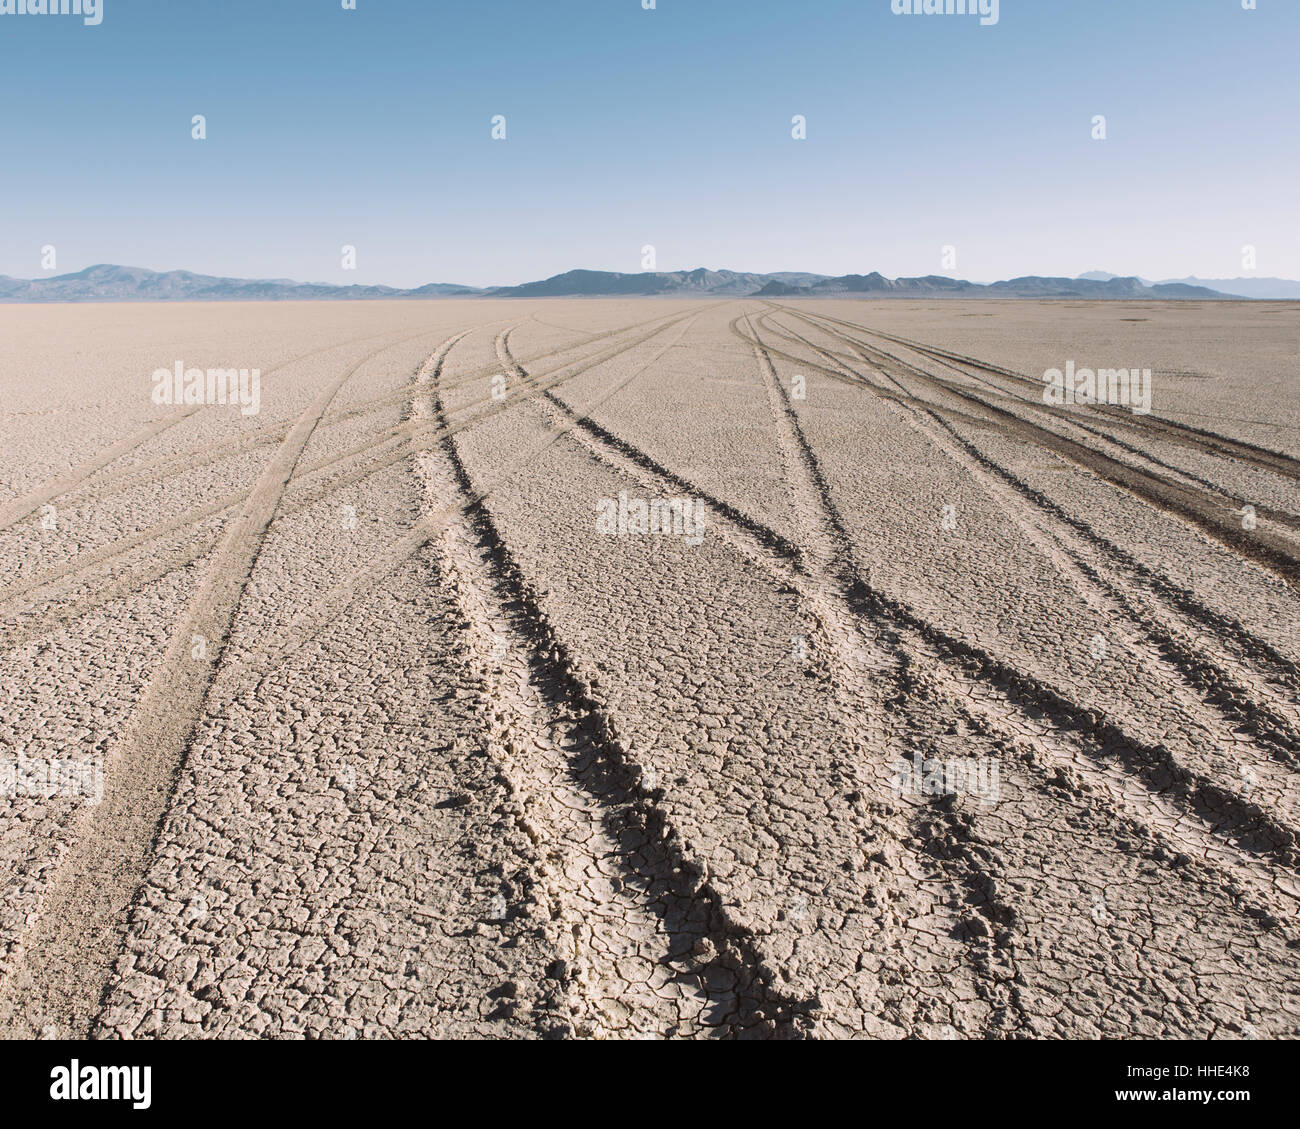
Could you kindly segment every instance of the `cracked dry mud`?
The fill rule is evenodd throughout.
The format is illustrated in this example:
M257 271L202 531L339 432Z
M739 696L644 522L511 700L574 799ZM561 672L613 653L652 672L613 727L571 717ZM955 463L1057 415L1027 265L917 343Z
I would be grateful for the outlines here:
M3 308L0 641L0 1033L13 1037L895 1038L1292 1037L1300 1033L1300 410L1293 388L1298 305L1233 303L1122 303L500 301L405 303ZM1155 370L1153 412L1044 406L1040 373L1067 362ZM262 412L152 405L149 375L175 362L262 368ZM689 498L691 516L669 533L611 535L598 519L623 507ZM95 786L50 783L52 761ZM963 777L927 790L936 763Z

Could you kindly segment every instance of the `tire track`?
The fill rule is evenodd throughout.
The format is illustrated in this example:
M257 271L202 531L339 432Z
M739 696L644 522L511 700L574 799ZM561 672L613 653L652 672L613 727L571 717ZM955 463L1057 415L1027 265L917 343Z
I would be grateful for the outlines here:
M777 992L763 975L748 932L729 920L721 899L665 820L654 783L631 758L606 707L556 635L532 587L515 562L462 461L453 434L445 430L440 453L417 458L432 507L441 513L459 496L458 519L445 528L438 542L479 656L498 650L484 674L492 690L492 750L517 793L521 824L545 854L541 878L563 915L559 975L568 990L574 1033L580 1036L794 1034L809 1004ZM446 408L437 384L440 366L433 366L431 413L444 419Z
M898 759L943 759L947 752L924 718L943 714L932 684L919 675L894 626L853 613L855 572L849 537L784 385L760 345L752 352L763 380L804 549L802 571L812 614L829 641L830 675L844 690L848 718L863 703L891 725L886 747ZM1016 985L1015 916L988 875L990 871L1005 870L992 843L979 837L968 816L950 807L921 804L904 808L903 826L896 825L891 837L898 843L929 843L928 861L957 892L927 930L930 936L949 939L955 967L965 971L965 990L984 999L993 1011L993 1028L1011 1030L1024 1023ZM877 777L892 773L893 765L880 757L880 750L866 769ZM991 938L986 945L970 943L979 937ZM975 917L962 915L962 905Z
M205 444L191 450L161 457L145 464L122 469L118 474L100 477L91 485L85 481L57 496L73 495L76 502L98 501L139 485L148 485L175 468L192 470L230 456L282 441L290 423L274 423L219 444ZM320 427L331 427L353 421L373 412L404 404L405 390L400 389L345 408L333 409L322 418ZM564 330L580 338L572 344L535 356L530 363L548 358L663 319L653 318L614 330L582 335L571 329ZM496 370L488 367L459 378L448 387L459 387L490 377ZM285 364L298 363L312 352Z
M1037 506L1034 492L1011 473L996 464L939 415L917 404L900 403L907 425L942 452L985 491L1036 548L1100 615L1119 627L1120 636L1133 652L1142 655L1173 687L1182 682L1186 691L1178 695L1182 707L1212 730L1218 728L1221 747L1233 748L1234 755L1253 755L1261 773L1272 775L1267 762L1271 756L1291 768L1300 767L1300 709L1220 649L1207 658L1216 648L1192 634L1157 600L1143 598L1124 578L1107 579L1107 567L1096 558L1102 553L1094 539L1079 536L1074 525L1060 523L1052 510ZM1228 724L1242 727L1262 749L1243 748L1221 722L1204 714L1202 707L1208 703ZM831 354L795 332L794 338L829 360ZM1295 780L1280 780L1276 787L1283 793Z
M872 657L855 661L881 678L901 669L902 691L894 697L890 708L901 708L921 686L931 687L975 727L1030 753L1029 766L1057 781L1061 770L1083 777L1089 788L1103 789L1123 800L1123 810L1142 822L1143 834L1175 855L1232 863L1221 877L1255 910L1254 915L1273 921L1294 918L1300 886L1293 877L1276 876L1261 860L1267 855L1289 871L1296 870L1295 831L1268 811L1181 762L1165 747L1152 747L973 646L951 636L864 582L855 572L839 584L839 597L855 621L875 625L880 635L863 637ZM772 553L766 544L720 511L710 509L710 525L774 579L791 586L815 606L820 602L808 570ZM644 462L625 455L620 445L599 445L587 434L590 454L650 488L676 488L676 477L659 478ZM959 846L970 837L949 837L947 851L988 851L988 845ZM815 482L823 506L833 513L833 503L818 470ZM1007 907L995 903L990 910L994 922L1005 915ZM977 890L985 879L972 872L968 880ZM765 353L764 344L738 335Z
M795 1035L861 1032L872 1019L918 1035L948 1006L963 1036L1040 1036L1032 995L1043 990L1041 939L1079 976L1060 994L1094 998L1099 965L1114 999L1079 999L1078 1024L1120 1028L1138 1009L1177 1030L1223 1012L1258 986L1277 1023L1293 1019L1295 992L1274 978L1293 967L1278 939L1298 945L1295 836L1280 845L1239 794L1226 820L1217 796L1163 746L1132 747L1125 734L1028 676L961 642L862 579L851 537L774 361L751 319L749 342L763 380L799 528L790 541L715 498L709 521L754 573L790 587L810 628L815 673L833 685L831 725L853 736L847 766L834 745L811 773L839 785L841 770L871 800L846 814L869 862L835 888L839 897L860 881L865 905L907 907L910 889L939 887L948 897L921 922L852 908L774 975L781 943L725 909L736 889L709 878L709 859L682 836L691 827L632 753L639 719L616 711L578 649L566 648L567 617L548 619L549 597L530 581L504 538L515 528L483 503L544 450L563 439L633 481L700 495L684 477L590 419L597 406L655 363L675 342L585 408L556 393L564 366L535 378L511 358L509 329L497 337L498 353L524 391L508 401L551 422L545 441L511 468L499 456L472 482L456 438L488 414L452 421L442 393L459 386L443 370L464 333L448 339L401 389L411 417L311 469L295 458L259 533L241 520L209 543L208 579L219 572L236 538L255 539L237 593L213 584L211 600L232 600L218 655L192 708L197 722L216 700L211 678L248 680L308 639L366 588L424 545L455 602L466 651L449 642L442 672L463 660L488 739L484 748L514 795L500 812L530 836L542 861L536 877L556 958L544 981L560 985L568 1033L586 1037ZM407 457L425 486L425 509L415 525L296 617L266 645L227 640L268 528ZM1149 640L1194 690L1196 645L1178 612L1192 596L1167 587L1145 593L1138 561L1120 578L1106 576L1106 550L1025 492L1030 490L944 423L956 413L924 409L898 384L904 417L998 500L1056 566L1086 580L1091 603L1144 625L1139 605L1149 600L1164 618ZM1079 862L1079 884L1123 880L1129 848L1170 866L1151 902L1161 911L1125 935L1128 947L1065 940L1023 918L1043 904L1058 912L1068 899L1059 886L1038 898L1017 880L1060 875L1042 862L1042 843ZM988 748L1034 783L1010 817L1030 816L1009 841L998 817L935 797L889 804L890 753L937 757ZM76 923L46 922L49 904L18 958L41 976L9 998L14 981L0 982L0 1034L37 1028L20 995L58 1002L48 978L63 978L84 1002L97 957L83 971ZM1277 707L1254 741L1289 766L1289 698L1237 657L1265 662L1267 643L1221 639L1207 685ZM178 628L146 693L158 730L128 729L137 747L113 754L123 769L170 755L151 743L174 724L165 706L192 700L174 684L189 679L184 633L209 587L206 581ZM141 781L108 778L116 813L85 812L85 826L139 838L122 820L165 816L181 765L197 756L183 735L173 776L148 763ZM1197 966L1159 959L1184 895L1197 902L1194 931L1212 909L1228 919L1230 934L1208 929ZM99 930L101 896L63 866L58 896L93 926L84 944L112 947ZM134 855L90 852L111 885L127 883ZM833 364L844 384L864 383L851 361L793 335ZM391 715L397 733L419 721L419 695ZM272 469L239 501L246 516ZM142 875L159 835L154 829L139 858ZM312 425L316 434L333 413L327 399ZM881 930L862 941L861 920ZM352 669L345 637L340 660Z
M1213 495L1221 504L1230 503L1237 511L1250 504L1260 519L1294 530L1300 530L1300 516L1247 498L1203 476L1181 467L1074 414L1067 413L997 384L910 343L908 349L938 363L964 379L973 380L999 398L1011 398L1019 407L1030 410L1047 423L1047 430L1054 434L1083 434L1087 443L1098 443L1119 453L1111 456L1121 464L1134 466L1136 461L1157 468L1156 474L1177 480L1186 487ZM1152 428L1141 422L1154 418L1099 404L1092 406L1105 416L1107 425L1119 431L1132 431L1146 439L1159 438L1199 453L1232 459L1268 473L1279 473L1274 467L1261 465L1255 458L1245 459L1224 449L1213 449L1204 443L1188 441L1184 436L1155 435ZM862 342L850 338L840 330L835 335L853 350L860 360ZM856 364L853 356L831 353L841 363ZM785 310L811 326L816 323L804 315ZM935 376L948 389L959 387L947 379ZM901 364L909 363L891 353L883 353ZM909 401L931 404L909 394ZM847 325L835 319L829 319L835 325ZM1016 377L1020 381L1029 383L1028 378ZM1041 392L1040 381L1035 387Z
M190 408L152 421L134 433L105 448L64 475L43 484L35 490L0 507L0 531L23 520L43 505L76 489L100 471L145 443L201 411L204 405L196 405ZM277 365L262 375L268 376L315 356L351 345L385 336L381 333L353 339L310 351Z
M542 394L547 402L569 421L570 428L576 428L604 446L617 450L620 455L647 470L657 479L678 491L694 496L733 524L743 527L769 549L784 557L797 560L800 554L799 548L786 538L754 518L697 486L664 466L644 451L614 435L591 418L590 412L631 381L623 381L597 402L580 413L550 388L543 388L513 356L508 348L508 332L498 336L497 347L502 364L510 369L525 386Z
M878 1002L875 1017L902 1031L914 1028L913 999L891 995L891 986L910 983L918 974L904 930L921 929L927 940L926 958L939 964L966 997L984 999L999 1029L1018 1026L1013 953L1005 926L1011 916L983 874L957 868L954 860L966 858L984 863L994 851L955 816L942 833L935 833L935 816L928 808L900 817L893 808L892 762L864 756L839 766L854 782L853 792L871 798L874 835L894 844L943 841L943 852L890 847L891 856L877 852L882 869L872 876L870 902L880 908L909 906L925 900L914 877L918 869L950 890L945 900L930 907L923 928L914 919L864 938L871 951L869 985L857 989ZM843 545L814 519L804 521L800 545L780 552L745 515L706 499L711 526L774 582L796 590L822 659L817 669L835 686L840 731L852 735L855 749L879 748L875 733L883 727L897 756L930 756L938 751L920 718L932 697L928 687L911 675L908 658L896 645L891 624L873 630L851 607L851 590L837 577L844 564ZM625 440L612 435L553 394L546 399L569 420L574 441L589 456L649 490L699 490ZM796 499L795 512L805 518L826 509L826 497L816 482L820 473L791 435L788 417L773 405L783 460ZM827 984L816 978L805 986L805 994L815 995ZM506 335L499 339L503 363L511 363ZM826 976L843 976L843 968L826 968ZM908 853L909 864L891 855L900 851ZM780 389L767 388L770 396L784 395ZM865 954L858 957L859 971L864 971ZM978 937L989 937L988 943L971 944ZM971 925L974 917L988 925Z
M851 624L884 623L883 653L873 661L841 657L879 644L877 639L851 641L837 655L840 670L873 666L873 678L888 686L891 666L896 688L886 703L915 733L897 738L896 749L957 752L932 731L934 717L957 716L998 751L1013 750L1037 778L1049 811L1060 807L1061 779L1081 795L1099 780L1121 790L1120 798L1147 819L1153 810L1145 786L1117 767L1088 774L1098 753L1095 745L1072 734L1059 739L1048 728L1036 739L1034 718L1042 715L1039 704L1007 703L985 689L988 672L954 674L952 658L908 626L894 608L864 607L862 582L855 580L844 598ZM1019 912L1009 897L1014 869L1002 859L1002 850L970 813L946 809L942 800L913 813L908 835L888 835L894 843L913 844L910 864L896 857L900 847L891 846L889 868L871 896L882 902L905 902L897 873L914 873L913 867L937 868L959 892L929 918L907 922L942 953L961 950L946 976L973 977L966 999L982 998L990 1014L987 1024L964 1029L975 1036L1028 1032L1031 1020L1022 997ZM1185 813L1171 809L1158 831L1136 817L1088 809L1104 834L1137 836L1154 858L1210 859L1188 864L1187 876L1203 889L1220 885L1245 916L1267 931L1295 911L1289 893L1257 859L1235 850L1195 824L1184 833ZM905 955L888 950L914 947L887 932L867 944L872 953L858 958L857 973L872 985L856 989L874 1002L861 1015L891 1016L901 1030L916 1030L917 1016L888 995L890 985L916 983L907 973ZM721 520L714 527L775 577L783 577L812 603L826 588L778 558L740 528ZM839 964L801 989L833 1001L837 1017L851 1013L841 997L850 981ZM666 483L616 448L591 448L605 462L645 485L662 488ZM1074 754L1076 743L1086 763L1082 775L1068 765ZM888 766L866 762L861 780ZM866 690L858 701L878 700L878 693ZM824 613L820 628L837 621ZM879 795L879 782L865 790ZM874 951L877 939L886 951Z
M1216 645L1234 654L1224 665L1255 664L1268 670L1270 678L1300 691L1300 680L1295 661L1255 635L1239 621L1204 606L1193 593L1161 575L1014 476L992 463L988 467L1016 488L1025 498L1071 529L1133 578L1138 586L1152 589L1152 597L1164 600L1176 610L1161 617L1176 620L1178 612L1189 622L1214 632ZM811 367L843 383L872 383L872 376L850 375L854 364L862 365L872 375L890 383L902 394L902 398L878 384L875 389L878 396L929 413L943 423L955 418L976 425L988 426L988 420L953 412L936 403L918 400L891 375L874 365L864 353L849 342L852 355L829 352L845 370L839 372L813 363ZM809 364L805 359L768 347L769 351L796 364ZM823 350L789 329L780 330L815 351ZM984 457L972 448L974 457ZM953 435L956 429L945 427Z
M1116 458L1027 419L1008 408L995 404L977 393L936 376L892 354L864 342L857 342L878 368L899 368L915 379L983 409L1007 434L1034 444L1057 455L1162 510L1191 523L1242 558L1267 569L1293 585L1300 583L1300 548L1291 538L1265 528L1256 528L1250 536L1241 527L1239 515L1206 490L1173 482L1164 476Z
M907 647L900 653L911 665L920 662L920 678L937 686L950 705L986 734L1031 751L1030 768L1055 780L1062 771L1083 779L1089 788L1111 796L1121 811L1170 854L1232 863L1221 873L1257 917L1294 921L1300 901L1300 882L1274 874L1259 856L1270 854L1289 871L1295 872L1294 832L1269 813L1208 778L1185 767L1165 749L1152 749L1132 740L1113 724L1093 717L1043 685L928 624L915 613L869 587L855 573L846 600L871 622L883 616ZM850 544L820 471L814 471L814 482L835 541L843 547L841 561L852 561ZM816 459L804 439L799 446L815 469ZM1126 764L1146 787L1137 787L1131 772L1120 771L1116 761Z
M189 510L178 516L85 553L41 575L12 583L0 591L0 607L8 604L32 592L96 566L168 534L217 516L244 503L250 498L253 488L233 492L225 497ZM386 350L432 335L427 331L404 338L375 350L358 360L343 377L344 382ZM288 441L293 432L292 426L281 440L282 445ZM202 409L200 404L188 416ZM333 460L326 460L326 466Z
M1151 587L1156 589L1189 618L1218 633L1220 645L1238 650L1240 657L1264 663L1269 666L1274 678L1290 684L1295 681L1295 661L1248 631L1243 625L1201 605L1195 595L1163 578L1075 519L1063 514L1064 520ZM953 412L935 403L920 400L903 388L870 354L857 353L857 359L902 390L898 394L883 388L860 376L847 376L841 370L769 345L762 345L768 354L822 374L840 383L870 390L882 398L924 408L937 416L954 416ZM998 427L997 421L984 418L968 418L956 415L982 427ZM757 341L738 330L733 322L732 333L752 347ZM1096 476L1122 490L1127 487L1100 473ZM1157 509L1183 516L1165 506L1157 505ZM1222 632L1225 627L1231 628L1231 638ZM1231 547L1215 537L1217 541L1231 551ZM1137 494L1141 502L1148 500ZM1062 455L1069 463L1074 461Z
M479 488L473 497L443 509L422 515L408 533L391 544L388 549L355 573L335 586L275 636L267 649L268 660L255 666L259 672L268 664L273 665L309 641L323 626L339 616L359 594L381 580L409 556L427 544L460 515L493 495L495 491L510 482L567 433L570 426L559 426L546 439ZM600 365L657 335L652 334L626 347L582 364L562 382ZM640 375L672 347L672 342L662 348L616 387L595 402L600 403ZM479 421L481 416L472 421L454 424L449 431L435 423L430 435L442 441ZM446 359L435 356L425 363L427 369ZM531 391L521 399L526 402L537 393ZM298 507L290 507L285 512L297 512ZM419 450L401 454L405 458ZM553 385L543 382L543 388Z
M1194 826L1159 793L1153 794L1114 764L1097 764L1097 753L1082 733L1060 732L1050 725L1026 724L1039 712L989 689L979 677L962 677L930 641L880 600L864 608L872 624L883 610L894 625L895 703L915 736L912 746L919 755L943 758L943 745L926 725L926 716L955 718L967 735L951 753L979 744L1038 784L1016 798L1029 826L1050 827L1063 798L1082 807L1095 827L1088 843L1138 841L1146 858L1173 863L1201 897L1217 888L1271 946L1274 954L1296 943L1300 883L1282 881L1257 857L1224 847L1207 828ZM1027 921L1014 892L1024 889L1015 877L1039 873L1032 836L1006 838L1003 819L987 813L994 837L983 830L984 808L951 795L939 797L913 810L913 841L922 842L954 883L962 885L982 924L964 923L965 938L991 937L991 942L972 946L971 958L981 993L997 1010L979 1036L1044 1034L1042 1011L1033 998L1039 991L1041 936L1048 930L1056 946L1068 942L1075 961L1087 962L1091 941L1074 916L1081 892L1059 887L1035 908L1040 918L1048 905L1052 914L1036 923ZM857 576L851 543L817 462L775 368L759 346L755 352L768 387L796 493L816 550L808 553L822 568L847 569L848 602L858 608L871 593ZM1119 855L1110 870L1121 883L1128 867ZM1068 818L1061 827L1077 835L1080 821ZM1088 879L1100 876L1096 858Z
M1011 397L1021 407L1032 410L1052 427L1067 433L1083 433L1089 442L1098 442L1119 452L1118 461L1132 465L1133 459L1148 464L1196 489L1200 489L1237 508L1250 504L1260 519L1292 529L1300 529L1300 516L1246 498L1209 479L1178 466L1075 415L1068 415L1037 400L1024 397L940 357L931 358L914 344L909 349L932 359L964 379L972 380L999 398ZM892 385L901 401L952 418L960 418L979 425L988 426L988 419L966 415L936 401L922 399L876 365L871 365L875 374ZM850 367L865 362L860 343L837 330L833 335L852 349L852 354L816 346L817 350L836 363ZM1149 430L1129 420L1151 418L1130 414L1125 418L1111 416L1107 423L1118 430L1135 430L1150 438ZM825 332L825 326L803 314L782 308L781 310ZM1179 444L1201 450L1200 444ZM774 325L765 315L759 322ZM947 387L952 387L951 382L937 377ZM849 324L830 319L836 325ZM789 332L778 326L776 332Z
M331 380L301 416L266 467L222 543L140 699L129 726L105 764L103 802L79 811L70 845L47 891L41 914L26 940L13 975L0 988L0 1032L9 1036L39 1032L51 1020L78 1038L89 1032L122 944L127 912L146 870L155 838L218 669L239 602L277 508L313 430L339 391L360 365Z
M1094 757L1099 753L1124 760L1153 793L1171 789L1182 806L1213 833L1208 840L1195 833L1189 843L1201 851L1207 843L1222 851L1225 842L1234 844L1244 860L1262 851L1289 865L1295 836L1290 826L1201 772L1189 769L1165 749L1149 747L1063 698L1024 673L1013 671L983 652L949 636L856 579L848 600L855 614L888 622L894 630L910 627L917 646L929 651L932 666L956 668L968 682L950 684L952 696L961 701L971 697L969 682L991 684L995 695L1012 700L994 720L1002 726L1000 733L1025 732L1026 716L1046 713L1059 729L1080 735L1080 747ZM743 523L736 523L726 511L709 508L710 523L770 574L808 594L799 570L787 557L774 555L768 543ZM621 472L657 488L679 489L684 481L671 473L661 478L652 460L627 454L625 441L603 445L585 428L574 437L593 445L598 457Z
M1135 417L1109 405L1095 405L1110 422L1128 428L1158 433L1171 441L1180 442L1212 454L1249 463L1259 469L1300 481L1300 460L1281 452L1153 415ZM1012 370L849 322L831 319L844 326L868 333L937 359L964 365L1007 378L1033 388L1036 394L1041 394L1042 383Z
M904 732L891 738L891 746L902 759L936 763L969 756L981 749L1007 766L1019 757L1032 775L1048 780L1047 767L1061 764L1062 745L1046 727L1036 737L1027 731L1026 718L989 693L980 679L953 670L947 656L861 581L849 535L794 408L772 361L760 344L753 351L769 393L799 512L805 516L805 540L820 546L809 556L817 562L822 584L832 585L844 619L860 632L871 631L885 652L878 664L889 663L890 704ZM973 1033L980 1038L1029 1034L1030 1008L1023 991L1031 982L1035 939L1028 935L1014 897L1014 876L1034 872L1015 852L1019 844L986 835L979 803L960 804L957 796L942 795L912 806L909 831L900 841L924 844L924 851L963 895L955 904L970 907L969 916L956 922L930 923L927 933L951 932L969 946L969 966L976 974L976 991L994 1009L991 1023ZM1161 842L1144 823L1141 832L1152 845ZM1020 795L1019 804L1033 803L1032 797ZM837 663L849 661L841 652Z
M44 574L12 584L0 591L0 606L18 601L29 594L105 563L154 540L210 518L215 518L243 502L249 491L240 490L82 555ZM405 420L377 436L300 469L297 478L304 481L358 455L372 454L376 446L395 440L408 440L388 454L373 460L363 468L289 501L286 512L296 512L333 492L405 459L409 454L409 441L437 439L444 425L430 421ZM548 369L541 384L546 388L560 384L641 344L693 314L673 317L651 332L590 358ZM496 402L489 392L457 410L461 413L486 406L486 413L505 410L512 401ZM450 425L457 429L475 424L485 413L460 421ZM666 320L661 318L632 327ZM498 371L493 367L484 370L490 374ZM459 383L466 384L475 378L470 377ZM567 348L545 356L566 352ZM208 551L202 547L196 555Z

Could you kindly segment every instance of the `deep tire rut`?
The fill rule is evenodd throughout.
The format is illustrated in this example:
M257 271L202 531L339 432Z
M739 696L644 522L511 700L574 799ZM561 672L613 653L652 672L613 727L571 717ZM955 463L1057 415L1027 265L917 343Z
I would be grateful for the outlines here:
M701 869L687 858L657 803L659 782L630 760L592 679L578 672L510 554L469 477L449 432L440 449L417 457L430 508L440 512L459 498L466 504L436 543L470 632L469 652L491 693L486 708L491 755L516 793L516 816L542 856L540 881L552 900L557 953L553 974L566 986L573 1035L581 1037L720 1037L794 1032L803 1004L774 993L759 971L751 939L730 922ZM421 375L416 413L444 417L437 385L442 362L436 361Z

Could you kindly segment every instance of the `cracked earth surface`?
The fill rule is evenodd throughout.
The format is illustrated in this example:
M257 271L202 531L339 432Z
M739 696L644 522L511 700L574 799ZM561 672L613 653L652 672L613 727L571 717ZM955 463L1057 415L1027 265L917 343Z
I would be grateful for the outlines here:
M1295 1037L1300 1030L1300 408L1293 392L1295 305L1167 303L1126 321L1127 303L750 301L532 301L0 309L3 456L0 489L0 1034L115 1038L892 1038ZM1039 374L1068 361L1154 369L1153 412L1044 406ZM187 364L262 368L262 411L152 405L149 374L181 357ZM98 341L91 371L70 343ZM657 531L637 532L642 503Z

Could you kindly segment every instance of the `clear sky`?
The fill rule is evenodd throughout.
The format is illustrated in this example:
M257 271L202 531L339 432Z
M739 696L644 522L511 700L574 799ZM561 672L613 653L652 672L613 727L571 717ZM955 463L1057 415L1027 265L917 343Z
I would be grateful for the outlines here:
M1152 278L1241 276L1241 246L1257 247L1259 274L1300 278L1300 0L1262 0L1249 12L1236 0L1001 0L995 27L968 16L893 15L890 0L660 0L650 12L637 0L357 0L353 11L337 0L103 0L103 23L89 27L75 16L0 15L0 274L41 277L41 246L57 247L59 274L101 262L239 276L409 286L431 281L512 284L577 268L640 271L642 245L655 246L657 267L952 275L979 280L1102 269ZM190 138L194 114L207 116L207 141ZM357 247L357 270L341 269L342 245ZM1106 115L1108 140L1092 140L1092 117ZM506 115L507 140L493 141L491 118ZM793 115L806 116L807 140L791 138ZM942 246L957 248L956 269L942 269Z

